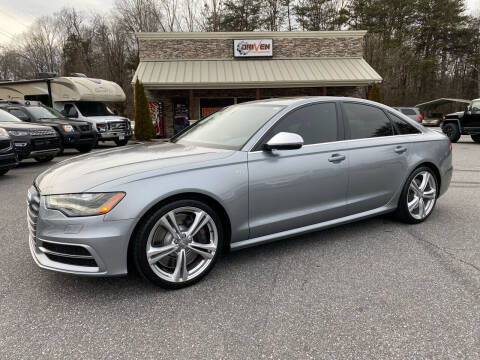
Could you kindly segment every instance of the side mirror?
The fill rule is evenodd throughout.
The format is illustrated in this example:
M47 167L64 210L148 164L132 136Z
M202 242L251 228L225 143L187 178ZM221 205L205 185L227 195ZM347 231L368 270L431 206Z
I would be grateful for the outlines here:
M30 120L30 118L28 116L24 115L19 115L18 118L22 121L29 122Z
M303 138L299 135L294 133L284 132L280 132L272 137L267 143L263 145L263 149L267 151L276 150L292 150L301 148L303 146L304 142Z

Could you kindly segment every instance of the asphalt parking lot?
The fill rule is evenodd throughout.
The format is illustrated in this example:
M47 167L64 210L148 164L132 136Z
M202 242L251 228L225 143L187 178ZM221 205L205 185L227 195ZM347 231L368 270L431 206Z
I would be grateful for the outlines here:
M387 217L376 218L338 228L231 253L222 257L216 267L203 281L192 287L176 291L165 291L141 280L134 275L120 278L83 278L41 270L34 263L28 250L25 199L27 189L38 174L49 166L28 160L0 180L0 235L1 251L0 274L0 359L72 358L93 359L135 358L150 359L288 359L457 358L480 359L480 144L473 143L468 136L454 146L454 176L449 192L440 199L432 216L423 224L412 226L401 224ZM59 161L76 153L72 152L53 161Z

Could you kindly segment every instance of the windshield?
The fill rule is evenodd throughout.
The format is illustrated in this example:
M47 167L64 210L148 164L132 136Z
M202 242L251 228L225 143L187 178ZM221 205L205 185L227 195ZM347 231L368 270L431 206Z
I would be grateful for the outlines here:
M51 108L44 107L40 106L29 106L27 109L35 119L49 119L64 118L64 116L59 112Z
M0 110L0 122L22 122L22 121L18 119L18 118L3 110Z
M113 113L104 103L100 102L77 102L76 105L82 115L87 117L92 116L110 116L114 115Z
M283 106L273 105L247 104L249 105L236 105L228 107L213 114L201 120L196 124L185 132L173 140L173 142L186 143L191 143L199 145L225 148L238 150L270 119L281 110L285 107Z

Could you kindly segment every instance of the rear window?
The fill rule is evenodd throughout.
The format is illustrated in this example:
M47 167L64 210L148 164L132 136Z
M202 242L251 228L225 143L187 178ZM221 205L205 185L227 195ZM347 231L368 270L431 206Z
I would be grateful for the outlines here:
M415 110L413 109L406 108L402 108L401 111L403 114L408 115L415 115L417 114Z
M396 115L390 112L389 113L389 114L392 120L397 134L403 135L420 133L420 131L412 125L407 122Z
M343 107L345 115L346 115L350 133L350 139L357 139L388 136L393 135L393 129L390 121L382 110L373 106L354 103L344 103Z

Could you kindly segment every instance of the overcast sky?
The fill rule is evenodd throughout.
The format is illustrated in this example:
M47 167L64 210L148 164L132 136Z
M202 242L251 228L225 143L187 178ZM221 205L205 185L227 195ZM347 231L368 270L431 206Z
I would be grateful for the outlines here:
M21 33L26 30L29 25L38 17L50 14L57 11L63 7L67 7L73 4L76 9L88 12L93 10L95 11L106 12L111 9L114 0L78 0L74 1L62 0L0 0L0 44L11 42L15 35ZM480 0L466 0L470 10L477 12L480 11Z

